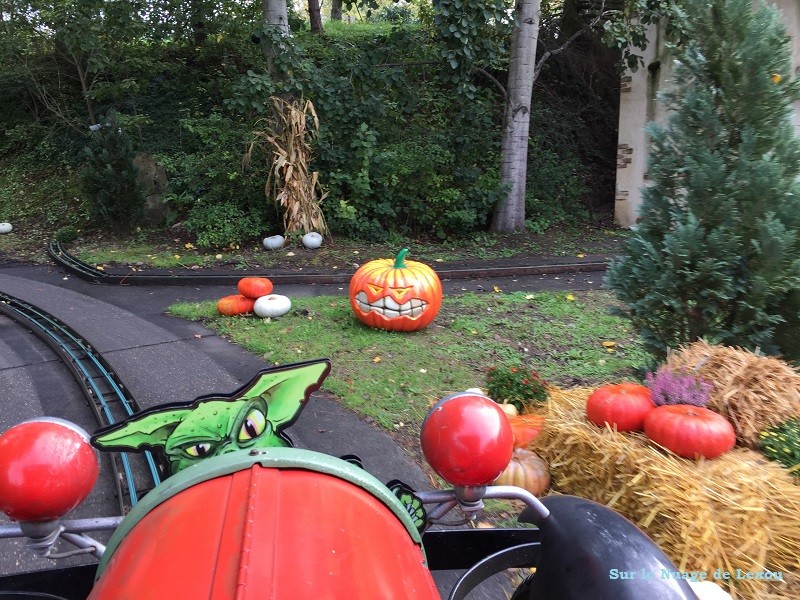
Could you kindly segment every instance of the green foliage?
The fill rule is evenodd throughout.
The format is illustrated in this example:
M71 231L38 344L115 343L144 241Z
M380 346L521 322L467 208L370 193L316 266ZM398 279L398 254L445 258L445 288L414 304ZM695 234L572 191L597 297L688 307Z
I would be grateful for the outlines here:
M800 359L800 344L791 333L800 323L800 160L800 141L795 137L790 119L792 101L798 97L800 81L791 79L790 44L776 10L761 6L754 13L749 0L716 0L693 6L689 13L690 41L675 50L678 60L673 89L664 97L672 111L668 128L650 126L653 145L649 175L651 183L644 191L641 220L622 257L609 269L609 281L651 351L663 357L667 349L704 337L712 342L755 348Z
M54 240L65 244L74 241L78 238L78 230L72 225L65 225L57 230L53 235Z
M507 403L515 405L520 412L525 411L531 405L545 402L548 398L547 383L536 371L520 365L490 367L486 375L488 396L496 402L503 404Z
M759 433L759 447L766 456L791 470L795 476L800 476L798 472L800 465L800 419L791 419Z
M233 247L258 236L263 230L263 224L256 213L246 213L238 206L232 202L214 203L201 202L193 206L184 225L188 231L196 236L198 248L210 248Z
M143 215L145 201L144 194L137 179L138 170L133 163L135 155L131 139L120 127L113 112L108 115L99 129L93 133L91 143L85 150L86 163L82 174L83 192L87 200L91 216L101 223L107 223L109 227L121 233L129 233L141 219Z

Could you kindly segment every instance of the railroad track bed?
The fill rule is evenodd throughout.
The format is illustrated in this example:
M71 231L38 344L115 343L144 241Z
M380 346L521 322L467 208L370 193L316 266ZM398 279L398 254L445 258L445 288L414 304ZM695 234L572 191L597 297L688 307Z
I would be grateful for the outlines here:
M51 314L30 303L0 291L0 314L35 335L53 354L70 374L82 397L84 410L90 411L94 418L95 429L116 423L139 410L139 406L117 374L99 352L77 332ZM150 490L160 482L165 471L163 466L150 452L139 454L113 453L108 454L120 514L125 514ZM54 407L51 416L69 419L78 408L72 404L60 409ZM92 422L90 418L82 422Z

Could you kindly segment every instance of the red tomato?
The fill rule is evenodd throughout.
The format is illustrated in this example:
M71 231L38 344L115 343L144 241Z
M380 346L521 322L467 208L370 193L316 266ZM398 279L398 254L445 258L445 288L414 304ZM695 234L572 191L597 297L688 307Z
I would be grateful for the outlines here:
M631 383L603 385L591 394L587 401L587 418L597 426L604 427L606 423L616 427L617 431L636 431L641 430L646 415L655 408L648 388L642 385Z
M664 405L654 409L645 417L644 428L645 434L653 441L680 456L687 458L696 458L700 456L710 460L734 448L736 440L735 432L730 422L721 415L708 409L691 405Z

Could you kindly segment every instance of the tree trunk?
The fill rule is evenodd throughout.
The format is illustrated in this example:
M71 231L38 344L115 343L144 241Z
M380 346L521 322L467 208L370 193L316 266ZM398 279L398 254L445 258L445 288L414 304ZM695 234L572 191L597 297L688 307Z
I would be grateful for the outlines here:
M342 0L332 0L331 5L330 16L331 20L335 20L340 21L342 20Z
M319 0L308 0L308 9L310 21L310 28L312 33L319 34L323 32L323 27L320 7Z
M503 233L522 231L525 226L525 194L531 99L535 68L536 49L540 12L540 0L517 0L515 7L515 26L512 39L507 91L508 95L501 141L501 162L500 173L501 183L510 187L507 197L496 204L490 230Z
M266 24L276 28L282 35L286 36L290 35L288 19L287 0L262 0L262 12L263 18ZM269 74L274 76L276 71L274 63L275 53L275 49L270 42L262 42L262 49L267 61L267 69Z
M290 32L288 20L288 12L286 0L262 0L262 12L265 23L272 26L277 27L280 32L284 35L289 35Z

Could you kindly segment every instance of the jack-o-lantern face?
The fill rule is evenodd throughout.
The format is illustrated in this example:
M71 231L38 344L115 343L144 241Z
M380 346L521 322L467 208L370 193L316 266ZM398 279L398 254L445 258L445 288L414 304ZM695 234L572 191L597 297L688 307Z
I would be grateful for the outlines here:
M370 327L390 330L411 331L420 329L432 322L441 307L442 299L441 283L435 272L428 266L414 261L403 261L409 249L402 249L395 259L379 259L364 264L355 272L350 281L349 294L351 306L357 318Z

